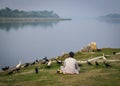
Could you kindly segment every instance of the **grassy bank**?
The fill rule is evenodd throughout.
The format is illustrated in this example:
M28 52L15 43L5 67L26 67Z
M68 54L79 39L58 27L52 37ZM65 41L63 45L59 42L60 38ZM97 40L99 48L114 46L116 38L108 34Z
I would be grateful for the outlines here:
M81 70L80 74L76 75L70 75L56 74L56 70L59 69L60 65L61 64L53 63L50 68L46 68L46 66L47 65L38 63L33 66L25 67L27 68L23 68L18 72L13 73L15 74L10 75L6 75L6 72L0 72L0 86L119 86L120 84L120 62L109 62L112 66L113 67L106 68L104 64L101 62L99 66L97 66L94 64L91 66L87 64L82 64L84 65L80 67L81 69ZM100 56L103 54L101 53L105 53L105 55L112 55L106 58L109 59L120 60L120 55L113 55L113 52L120 52L120 49L118 49L104 48L106 49L102 49L102 51L93 53L89 52L85 53L86 52L79 52L81 51L76 52L75 57L78 60L85 60L93 57ZM67 54L61 56L59 56L58 59L64 60L67 56ZM37 67L39 68L39 73L37 74L36 75L34 70L36 66Z

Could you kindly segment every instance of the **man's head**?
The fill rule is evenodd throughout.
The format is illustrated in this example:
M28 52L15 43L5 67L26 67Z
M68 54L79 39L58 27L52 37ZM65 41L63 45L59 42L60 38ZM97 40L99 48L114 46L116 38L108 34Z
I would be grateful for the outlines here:
M69 52L69 56L72 57L74 57L74 53L73 52Z

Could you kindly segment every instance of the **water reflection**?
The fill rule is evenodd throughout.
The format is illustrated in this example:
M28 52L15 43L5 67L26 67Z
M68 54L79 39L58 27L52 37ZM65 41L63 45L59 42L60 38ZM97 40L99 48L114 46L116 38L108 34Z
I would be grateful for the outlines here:
M101 22L104 22L112 24L120 24L120 18L116 19L118 18L104 18L101 17L97 19Z
M22 28L26 26L34 26L34 27L38 26L44 28L52 27L58 23L60 21L41 21L39 22L0 22L0 29L7 31L10 31L12 29L19 30L17 29Z

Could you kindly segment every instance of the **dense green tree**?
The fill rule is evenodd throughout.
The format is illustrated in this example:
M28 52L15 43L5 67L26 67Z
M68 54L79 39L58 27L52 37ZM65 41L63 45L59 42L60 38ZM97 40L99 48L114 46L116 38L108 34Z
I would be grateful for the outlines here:
M44 11L27 11L29 12L24 11L20 11L17 9L13 10L7 7L5 9L1 9L0 12L0 17L19 17L17 18L26 17L33 17L46 18L59 18L58 14L57 14L52 11L42 10Z

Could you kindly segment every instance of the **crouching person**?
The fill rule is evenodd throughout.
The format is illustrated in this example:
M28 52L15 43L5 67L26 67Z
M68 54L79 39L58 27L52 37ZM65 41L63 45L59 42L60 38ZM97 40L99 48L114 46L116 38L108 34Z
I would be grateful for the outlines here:
M61 66L59 72L58 70L59 73L68 74L79 74L80 70L79 66L78 65L77 61L74 57L74 53L72 52L69 53L69 58L66 58L64 62L63 66Z

